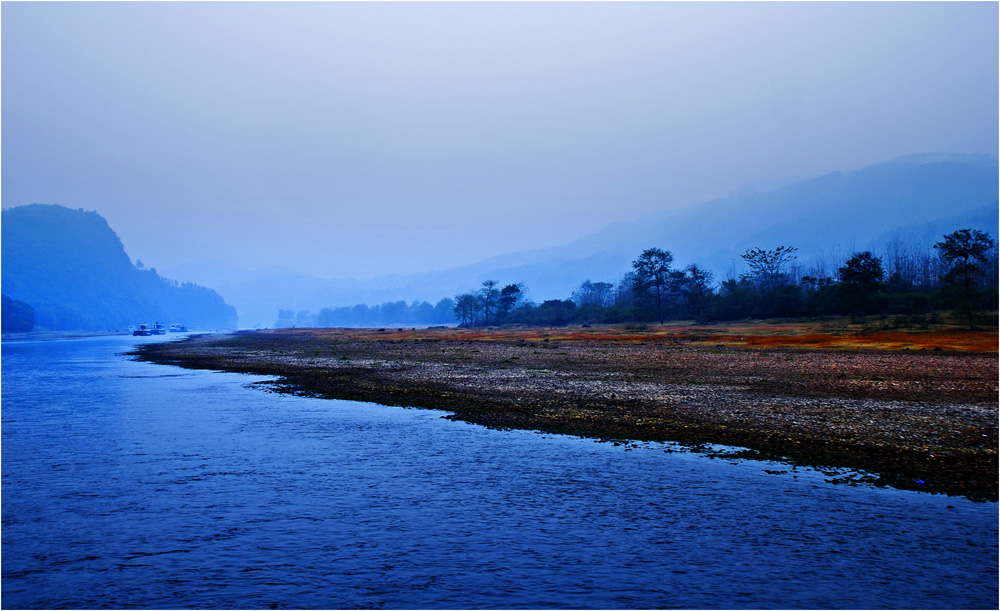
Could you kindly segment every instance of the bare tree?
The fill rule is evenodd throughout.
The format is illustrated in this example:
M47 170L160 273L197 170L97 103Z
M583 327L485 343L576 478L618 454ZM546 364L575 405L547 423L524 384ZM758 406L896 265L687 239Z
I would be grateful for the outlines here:
M481 306L483 317L483 324L490 324L491 313L496 311L497 302L499 297L498 282L490 279L483 282L480 290Z
M470 292L455 296L453 310L456 317L463 326L471 324L475 322L480 306L478 297Z
M695 264L690 264L684 271L683 283L681 289L682 293L698 319L702 319L707 305L708 298L712 293L712 284L714 280L714 273Z
M607 307L613 303L613 291L614 287L611 283L603 282L592 282L588 279L581 284L578 290L573 292L572 299L577 305L581 307L589 305L594 305L602 307Z
M758 248L749 249L741 257L746 261L750 268L750 272L744 275L744 279L756 285L765 292L770 292L788 281L788 269L796 257L794 253L798 250L796 247L780 246L773 250L766 250Z
M635 296L633 291L635 274L631 272L624 274L615 287L613 297L613 304L619 306L629 306L633 304L635 300Z

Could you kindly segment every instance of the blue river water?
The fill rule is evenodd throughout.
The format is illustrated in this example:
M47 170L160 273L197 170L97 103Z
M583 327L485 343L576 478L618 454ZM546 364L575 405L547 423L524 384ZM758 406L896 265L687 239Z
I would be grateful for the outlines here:
M259 387L264 378L134 362L122 353L151 338L107 337L41 341L7 341L2 344L2 608L407 608L599 608L996 608L998 600L998 504L913 492L832 485L818 472L750 461L713 460L658 444L619 445L526 431L499 431L444 419L441 412L280 395Z

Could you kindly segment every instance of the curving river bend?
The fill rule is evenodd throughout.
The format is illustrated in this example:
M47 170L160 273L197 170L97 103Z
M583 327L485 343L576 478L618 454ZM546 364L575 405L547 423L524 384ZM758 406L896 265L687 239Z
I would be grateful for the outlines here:
M997 504L901 491L831 485L821 473L756 462L714 460L659 444L619 445L520 431L497 431L440 418L444 413L265 393L251 383L265 379L141 363L120 355L139 342L163 339L119 337L2 343L2 608L897 608L995 608L998 600Z

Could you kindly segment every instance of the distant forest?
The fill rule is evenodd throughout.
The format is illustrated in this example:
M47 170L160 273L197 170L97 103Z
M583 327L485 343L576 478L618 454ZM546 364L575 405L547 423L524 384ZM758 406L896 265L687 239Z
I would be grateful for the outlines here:
M446 325L455 323L454 302L451 298L443 298L435 305L425 302L414 302L408 305L405 301L387 302L380 305L369 306L365 304L330 309L324 307L317 315L307 310L295 311L291 309L279 309L279 319L275 324L276 328L299 327L374 327L386 325Z
M738 274L735 265L719 283L712 272L696 264L674 269L672 253L658 248L645 249L632 263L632 269L615 282L585 280L567 299L533 303L523 282L506 284L486 279L479 288L436 303L402 301L322 310L317 314L282 309L276 327L420 325L458 324L463 327L514 324L554 326L585 324L693 320L705 322L763 318L808 317L835 315L896 315L900 323L911 324L934 319L934 313L944 309L961 311L973 327L975 313L998 308L998 245L988 233L963 228L945 236L931 248L893 239L881 253L859 252L842 261L814 260L807 265L799 264L794 246L780 246L772 250L750 248L741 257L745 269Z

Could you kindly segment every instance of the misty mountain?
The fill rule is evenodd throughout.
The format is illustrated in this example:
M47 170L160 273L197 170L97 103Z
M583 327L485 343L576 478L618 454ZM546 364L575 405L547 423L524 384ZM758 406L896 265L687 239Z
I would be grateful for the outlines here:
M33 331L34 326L34 310L27 304L23 302L11 299L6 295L2 295L2 303L0 325L3 333L20 333Z
M479 287L483 279L492 278L502 283L525 282L534 301L567 297L585 280L615 282L630 269L630 262L645 248L656 246L673 252L677 268L696 263L712 270L720 280L730 270L743 271L740 255L753 246L770 249L783 244L798 247L798 262L805 264L817 257L847 258L852 252L870 249L878 253L892 237L929 245L948 232L967 226L998 235L998 165L996 157L983 155L920 154L901 157L852 172L835 171L819 177L748 186L729 196L677 211L657 213L629 222L619 222L562 247L514 253L451 269L414 275L385 277L368 280L331 280L299 275L262 275L213 284L239 311L244 324L270 326L279 308L310 309L397 300L435 300Z
M2 210L2 286L4 295L29 305L34 311L36 328L52 330L123 330L140 323L179 323L200 329L234 328L237 322L236 311L213 290L190 283L180 283L159 276L155 269L143 270L133 265L117 235L100 214L54 205L34 204Z
M719 275L740 262L739 256L750 247L774 248L780 245L796 246L800 263L834 251L846 255L859 250L881 250L890 236L923 242L960 227L969 226L997 234L998 161L992 156L933 154L902 157L849 173L836 172L765 191L736 194L681 211L648 216L631 223L620 223L551 253L569 259L580 258L601 251L616 255L624 270L642 248L655 245L673 252L680 267L697 261ZM925 233L934 223L943 230L935 235Z

